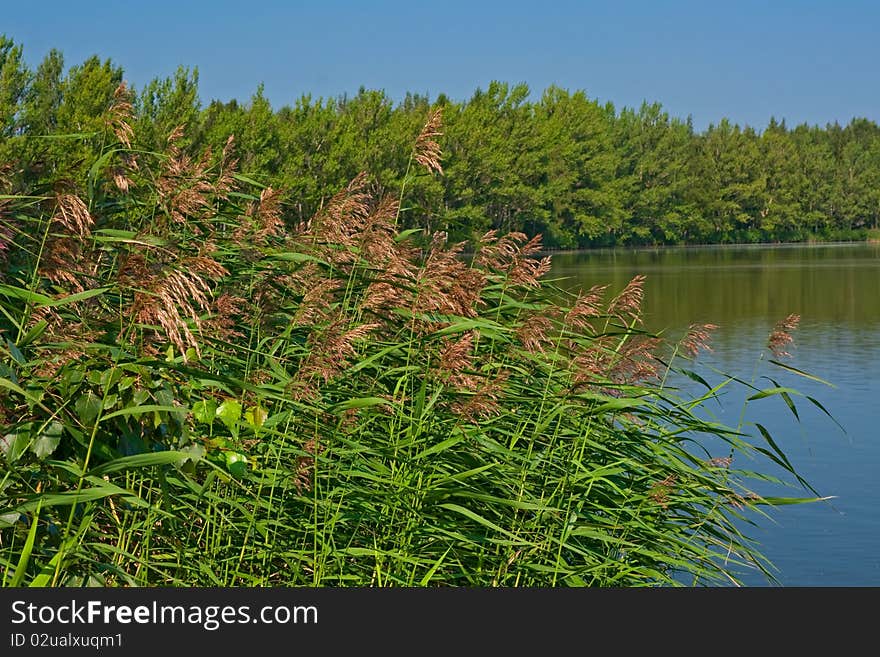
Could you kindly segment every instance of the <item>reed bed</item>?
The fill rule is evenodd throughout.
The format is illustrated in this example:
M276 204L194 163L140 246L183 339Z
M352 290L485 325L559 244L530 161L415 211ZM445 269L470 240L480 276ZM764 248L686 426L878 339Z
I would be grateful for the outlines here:
M23 190L13 166L5 169L0 207L0 448L0 568L4 586L640 586L737 584L741 568L758 568L772 579L770 565L741 528L769 507L816 498L769 435L707 421L698 411L725 386L754 385L732 376L687 399L666 383L675 372L701 380L692 363L715 327L696 325L684 340L672 345L641 330L642 276L616 292L601 284L575 295L546 280L551 260L541 256L541 239L489 231L463 258L464 244L448 243L445 233L398 229L406 193L376 198L367 173L355 178L306 223L286 220L287 195L237 172L232 137L222 153L189 153L180 145L181 129L170 134L164 152L144 152L131 142L130 98L121 86L98 140L105 145L84 183ZM441 174L441 116L434 111L415 141L405 177ZM782 465L797 495L769 499L751 492L757 474L738 467L756 457ZM779 326L772 345L781 348L797 323L790 318ZM792 391L754 388L754 400Z

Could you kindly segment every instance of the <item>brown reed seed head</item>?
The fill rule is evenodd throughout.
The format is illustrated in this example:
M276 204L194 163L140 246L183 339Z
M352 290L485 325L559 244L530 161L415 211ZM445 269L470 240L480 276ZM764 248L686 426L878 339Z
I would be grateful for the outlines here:
M730 457L716 457L707 460L706 465L711 468L718 468L725 469L729 468L732 463L733 459Z
M9 251L9 247L12 243L13 231L10 221L12 217L5 211L5 207L8 205L9 201L0 198L0 262L5 261ZM2 277L2 272L0 272L0 277Z
M800 321L800 314L789 314L786 318L776 323L773 330L769 335L767 345L775 357L780 358L790 356L790 353L785 350L786 345L793 342L792 332L797 329Z
M46 350L46 358L41 359L39 363L33 370L33 374L40 378L49 380L55 379L59 372L64 366L77 361L87 354L86 352L75 348L65 348L63 349L56 349ZM68 338L70 336L56 336L60 339Z
M727 501L733 506L738 509L743 509L745 505L760 502L763 498L756 493L750 491L744 494L732 493L727 496Z
M431 244L423 264L415 275L416 291L411 310L416 313L434 312L471 317L476 316L475 306L481 302L481 294L486 280L482 272L468 267L459 256L464 246L464 242L446 246L447 234L441 231L433 234Z
M211 214L214 201L218 199L227 199L230 192L237 188L234 176L237 161L231 157L233 139L229 138L224 148L219 174L215 175L211 167L212 152L207 148L197 160L184 153L179 144L184 134L184 125L176 127L168 137L163 166L156 185L160 200L168 217L174 224L185 224L188 218L204 218ZM193 229L197 235L202 231L195 225Z
M582 386L596 382L607 376L610 359L603 349L596 347L584 350L572 360L572 387L576 389Z
M89 343L96 338L99 332L94 330L81 321L72 321L70 316L64 317L53 308L42 307L34 310L31 318L30 325L35 325L41 322L46 322L45 334L55 340L66 343L83 344ZM64 349L57 353L65 353ZM65 362L61 360L59 366ZM50 352L55 353L53 348ZM75 347L70 348L76 351Z
M442 154L440 147L434 138L442 135L442 107L436 107L430 111L428 119L416 140L413 156L415 160L430 172L435 171L440 174L444 173L440 161Z
M70 193L63 193L56 196L56 210L52 220L64 227L67 231L85 239L90 234L94 221L86 205L77 195Z
M538 287L540 278L544 276L551 269L551 257L535 258L534 256L542 250L541 234L535 236L523 245L514 258L509 274L510 280L515 284L530 287Z
M243 317L247 302L244 298L224 293L215 299L212 305L212 315L207 321L203 322L205 332L209 332L222 341L228 341L235 338L245 337L243 333L237 330L239 323L239 318Z
M84 292L85 288L80 280L80 275L86 273L81 270L82 265L87 264L88 254L83 254L83 242L66 238L54 238L47 240L44 254L39 266L39 274L57 285L66 287L69 292L74 293Z
M348 329L349 321L344 318L338 318L323 330L315 330L309 337L310 352L301 365L293 383L310 388L312 383L319 380L328 383L349 366L350 359L357 354L354 344L381 326L375 323L361 324Z
M472 372L474 368L473 359L473 352L474 340L478 338L478 331L469 331L456 340L453 335L443 339L436 365L432 367L433 373L440 381L454 389L475 392L483 386L483 377Z
M292 326L308 326L313 325L328 318L328 309L337 291L345 287L342 282L332 278L316 277L306 289L292 321Z
M609 285L594 285L588 290L586 294L579 293L577 298L565 317L565 322L568 326L580 330L584 330L590 327L590 320L600 316L603 308L602 303L604 295Z
M649 497L664 509L668 507L669 499L670 495L675 492L675 485L677 478L674 474L668 476L661 481L654 482L650 488Z
M284 226L282 216L281 199L283 195L283 190L274 189L270 186L261 191L259 202L251 204L247 211L247 216L255 220L256 228L255 238L261 243L265 243L267 238L277 236L283 233Z
M387 195L382 197L365 219L361 230L353 236L359 247L363 258L370 264L387 272L395 272L408 271L412 268L401 259L401 250L395 241L396 231L393 223L397 215L399 204L396 198Z
M110 172L113 182L122 194L128 193L133 184L129 174L140 169L136 157L133 153L118 153L119 164L113 167Z
M9 251L9 244L11 244L11 231L0 225L0 262L5 262ZM3 272L0 272L0 278L3 278Z
M127 193L131 186L131 181L126 174L123 168L119 167L115 167L111 173L112 180L119 191L123 193Z
M508 371L501 371L496 373L494 378L480 377L474 377L473 381L466 389L472 391L465 397L452 402L449 407L452 412L469 422L475 423L488 418L496 414L500 407L498 399L503 392L503 386L509 375Z
M361 234L370 214L370 196L367 190L369 180L365 172L361 172L351 181L347 187L336 194L309 221L303 237L311 238L312 242L323 247L321 254L333 264L349 264L357 260L351 249L357 245L356 235Z
M199 313L211 310L210 295L211 289L206 279L224 277L229 271L208 256L198 256L185 258L170 266L155 270L148 268L142 256L133 256L128 259L120 276L124 282L133 274L139 271L147 275L139 284L134 283L139 289L135 292L132 310L137 322L148 324L160 324L168 340L185 356L187 348L192 347L199 354L199 346L189 326L189 319L198 330L202 328Z
M628 318L631 320L641 321L641 311L644 294L644 283L646 279L645 275L637 274L631 280L617 296L612 300L609 306L609 314L624 321Z
M551 342L550 336L553 326L551 320L548 316L538 313L534 313L527 316L520 326L516 330L516 337L528 353L544 353Z
M683 352L691 358L696 357L701 350L712 352L709 343L712 331L716 330L719 326L709 323L704 324L691 324L686 334L680 343L680 347Z
M132 100L132 93L127 87L126 83L123 81L115 88L113 99L107 115L107 124L114 134L119 142L128 148L131 148L131 142L134 132L130 124L134 114Z
M12 164L7 162L7 163L0 164L0 187L8 188L10 184L12 174L15 168ZM0 207L2 207L1 203Z
M551 264L551 257L539 258L534 257L542 250L541 234L529 239L523 232L513 231L496 239L497 232L491 229L479 240L477 253L474 261L477 266L503 274L512 285L527 287L539 287L539 279L549 271Z
M227 199L229 192L234 191L237 185L233 174L237 171L238 161L234 156L234 146L235 144L234 135L230 135L227 139L222 151L222 155L220 165L220 172L214 185L214 194L219 198Z
M464 334L457 340L451 338L445 338L439 354L439 367L441 371L452 373L456 373L468 368L472 367L472 360L471 355L473 351L474 337L474 331L469 331Z
M619 348L613 360L613 364L609 373L609 378L615 382L633 384L643 382L658 376L658 364L656 358L656 352L662 343L660 338L648 336L634 336L627 339L625 344Z

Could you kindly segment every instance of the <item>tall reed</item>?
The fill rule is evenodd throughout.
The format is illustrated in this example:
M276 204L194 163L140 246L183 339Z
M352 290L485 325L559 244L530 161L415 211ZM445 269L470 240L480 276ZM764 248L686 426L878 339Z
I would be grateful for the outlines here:
M84 188L25 189L14 174L7 176L0 216L2 362L0 366L0 565L4 585L269 586L640 586L737 583L740 566L771 571L740 523L765 507L815 498L812 493L768 500L751 492L751 473L736 466L751 455L783 462L796 484L799 478L782 453L762 448L763 440L701 418L698 409L714 394L682 399L665 382L669 372L684 366L709 337L705 326L676 346L641 331L642 276L614 294L603 285L573 296L545 280L550 264L538 238L488 232L465 258L465 244L448 244L445 234L398 230L402 197L374 198L367 174L359 175L305 224L286 220L287 195L238 173L232 137L222 153L187 153L174 130L164 152L142 152L131 141L129 95L120 87L100 139L106 145ZM432 112L416 142L405 177L440 174L440 112ZM719 438L726 446L723 456L700 451Z

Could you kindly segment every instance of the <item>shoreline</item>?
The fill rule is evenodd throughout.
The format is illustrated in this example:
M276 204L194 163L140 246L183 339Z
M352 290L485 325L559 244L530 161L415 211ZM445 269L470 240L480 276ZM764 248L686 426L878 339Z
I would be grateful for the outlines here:
M574 248L570 249L555 249L545 248L540 251L539 255L559 255L623 251L631 252L640 251L666 251L700 249L734 249L799 248L838 247L875 246L880 245L880 240L876 239L842 241L841 240L822 242L811 241L797 242L768 242L746 243L704 243L665 245L630 245Z

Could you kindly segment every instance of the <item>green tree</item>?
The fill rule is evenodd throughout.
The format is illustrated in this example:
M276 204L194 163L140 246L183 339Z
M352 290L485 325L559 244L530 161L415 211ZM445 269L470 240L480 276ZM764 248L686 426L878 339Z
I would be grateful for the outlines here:
M777 123L772 117L770 123L761 136L760 145L765 176L766 206L760 213L760 226L767 239L776 240L785 240L798 239L802 233L801 221L804 211L800 194L806 184L796 144L786 127L785 122Z
M183 126L184 132L179 143L182 147L191 146L197 137L200 121L200 102L198 94L198 70L180 66L173 76L150 81L138 95L136 104L137 116L134 128L138 144L147 150L160 151L164 148L168 137L178 126Z
M689 150L694 140L693 128L690 122L670 118L658 103L643 103L638 112L628 109L621 111L616 123L616 147L620 153L620 166L617 176L625 191L625 212L629 226L630 240L634 242L673 243L685 241L697 211L688 197L688 191L697 184L688 165Z
M57 133L58 123L58 111L62 101L62 82L64 63L63 56L60 51L52 49L44 58L39 65L26 91L23 106L23 121L26 132L30 135L48 135Z
M533 111L526 101L530 91L526 84L511 86L494 80L485 91L478 89L467 103L460 107L449 108L445 114L447 130L445 138L446 184L445 195L446 223L457 238L475 238L491 228L503 231L523 230L526 223L541 213L541 200L535 185L528 182L533 173L524 163L533 162L535 149Z
M616 177L620 156L614 146L613 125L613 107L603 107L580 91L574 93L552 86L545 91L535 109L535 120L540 150L541 176L537 180L543 189L544 215L554 242L564 247L613 243L622 238L624 183Z
M21 129L21 115L22 103L29 77L29 73L23 61L22 54L22 47L17 45L10 39L4 35L0 34L0 138L8 138L19 134Z

